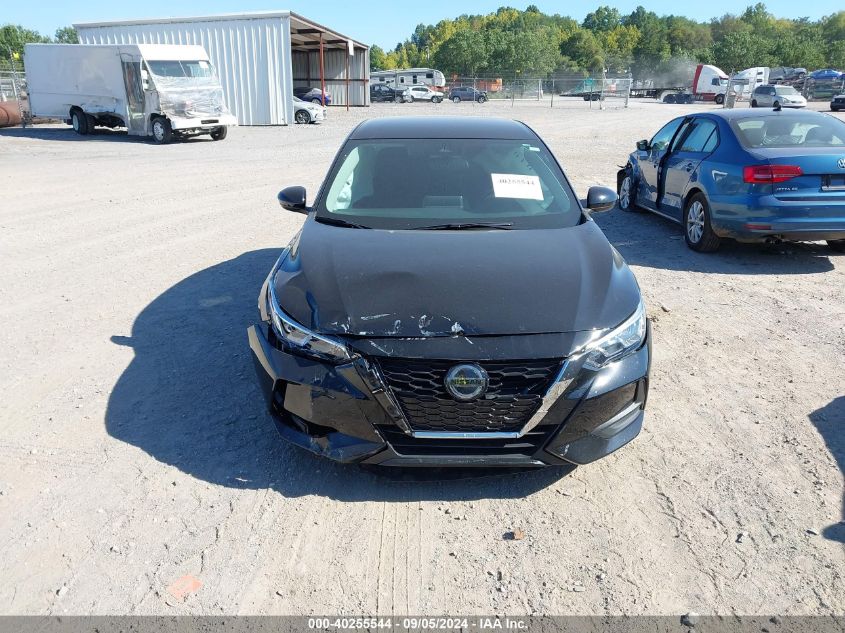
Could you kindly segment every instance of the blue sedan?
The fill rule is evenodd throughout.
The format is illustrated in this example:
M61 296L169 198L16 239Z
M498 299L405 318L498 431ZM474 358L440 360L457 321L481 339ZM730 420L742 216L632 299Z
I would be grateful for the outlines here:
M825 240L837 252L845 252L845 122L830 115L815 112L750 109L738 109L681 116L670 121L649 140L639 141L625 168L618 172L619 207L626 210L646 209L681 224L689 248L704 252L716 250L724 237L744 242L810 241Z

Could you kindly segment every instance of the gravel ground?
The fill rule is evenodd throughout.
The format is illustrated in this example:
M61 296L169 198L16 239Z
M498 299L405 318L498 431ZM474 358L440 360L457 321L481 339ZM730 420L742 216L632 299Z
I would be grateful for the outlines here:
M638 440L599 463L572 471L384 473L333 464L280 442L254 383L245 329L256 317L257 290L278 253L300 226L302 217L280 211L274 196L284 184L302 184L314 192L344 136L362 118L409 113L520 117L534 127L557 154L582 197L590 184L615 185L615 171L632 147L677 113L710 107L633 103L629 109L590 110L586 102L561 100L554 109L535 103L380 105L348 112L335 108L321 126L233 129L223 143L202 139L160 147L112 132L81 139L63 126L0 130L0 433L0 614L427 614L442 613L651 614L842 614L845 605L843 495L845 460L845 259L814 243L773 248L733 245L706 256L687 250L678 227L656 216L612 211L596 219L637 274L655 325L653 380L645 427ZM503 538L516 528L525 532L521 541Z

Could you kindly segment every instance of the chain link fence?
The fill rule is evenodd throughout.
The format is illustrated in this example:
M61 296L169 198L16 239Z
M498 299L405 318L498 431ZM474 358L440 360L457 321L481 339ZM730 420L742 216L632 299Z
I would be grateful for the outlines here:
M590 107L604 108L609 107L627 107L631 95L632 81L631 77L584 76L579 74L567 74L542 77L507 76L493 75L468 77L454 76L446 80L446 89L447 95L455 88L473 88L483 95L484 100L515 103L530 101L547 103L551 108L571 100L582 100Z

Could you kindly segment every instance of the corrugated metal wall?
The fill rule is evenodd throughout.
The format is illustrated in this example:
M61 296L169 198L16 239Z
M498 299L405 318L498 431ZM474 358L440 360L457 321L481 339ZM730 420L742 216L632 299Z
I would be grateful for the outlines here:
M348 54L345 49L324 49L324 59L326 90L330 96L332 105L346 105L346 66ZM349 58L349 103L353 106L369 106L369 51L355 48L355 55ZM302 52L294 51L292 55L293 86L310 86L320 88L320 64L319 51Z
M242 125L276 125L292 123L293 119L291 64L290 20L288 16L249 18L99 26L81 26L77 28L81 44L122 44L126 43L169 44L198 44L204 46L219 75L228 107L235 114Z

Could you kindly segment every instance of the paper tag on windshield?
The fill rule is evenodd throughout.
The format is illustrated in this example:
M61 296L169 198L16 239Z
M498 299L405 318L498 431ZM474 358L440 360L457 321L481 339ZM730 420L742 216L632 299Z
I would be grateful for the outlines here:
M530 175L510 174L491 174L495 198L508 198L538 200L543 200L543 195L540 183L539 177Z

